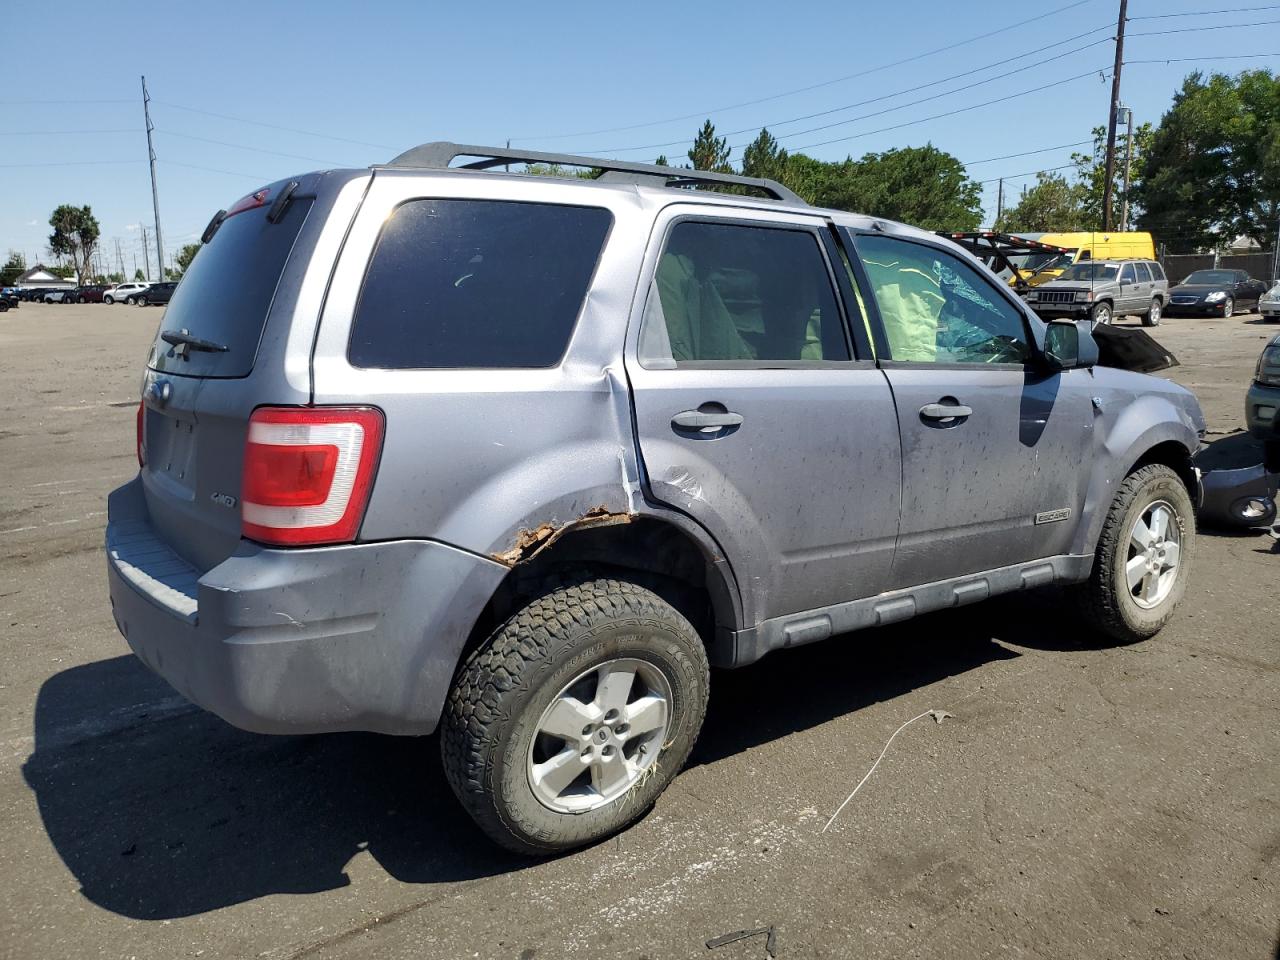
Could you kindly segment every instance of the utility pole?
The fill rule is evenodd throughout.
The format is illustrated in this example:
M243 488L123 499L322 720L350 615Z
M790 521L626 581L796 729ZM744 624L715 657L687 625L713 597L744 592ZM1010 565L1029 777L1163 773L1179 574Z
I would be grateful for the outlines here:
M1103 218L1103 232L1111 231L1112 213L1111 209L1115 168L1115 145L1117 121L1120 104L1121 74L1123 63L1123 50L1125 27L1127 19L1127 0L1120 0L1115 47L1112 90L1104 171Z
M1127 129L1126 136L1126 149L1123 179L1124 189L1122 202L1120 231L1125 233L1128 229L1129 204L1131 165L1133 144L1133 114L1131 108L1123 108L1126 120Z
M1003 185L1003 178L1000 178L998 185L996 225L997 229L1002 218L1004 198Z
M163 248L160 217L158 203L158 195L156 175L156 154L154 148L152 135L154 127L149 114L149 96L146 84L145 75L141 78L142 84L143 102L149 160L155 224L155 232L157 259L161 275L159 280L163 280Z
M142 236L142 246L144 255L145 279L147 282L151 282L151 278L149 258L149 249L147 231L145 226L140 225Z
M119 237L114 237L114 241L120 276L125 277L125 269Z
M1278 216L1277 225L1277 233L1275 249L1273 258L1272 281L1280 283L1280 216Z

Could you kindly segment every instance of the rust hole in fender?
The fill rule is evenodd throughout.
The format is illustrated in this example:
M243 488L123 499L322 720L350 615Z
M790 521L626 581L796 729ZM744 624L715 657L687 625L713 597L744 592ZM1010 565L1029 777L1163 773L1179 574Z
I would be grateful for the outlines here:
M534 528L525 528L518 531L510 548L505 551L491 555L494 560L510 567L530 560L566 533L572 530L631 522L635 514L625 513L613 513L603 504L591 508L575 519L559 526L547 521Z

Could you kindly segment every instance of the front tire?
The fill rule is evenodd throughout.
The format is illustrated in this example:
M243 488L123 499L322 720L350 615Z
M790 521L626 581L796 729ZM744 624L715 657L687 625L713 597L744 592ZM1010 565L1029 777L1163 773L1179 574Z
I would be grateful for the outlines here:
M1222 314L1223 318L1231 318L1234 314L1234 308L1235 306L1233 298L1229 297L1223 302Z
M461 666L441 721L441 748L445 771L457 797L482 829L498 843L521 854L540 855L567 850L602 839L630 824L647 811L686 761L701 728L708 697L709 669L701 638L686 618L650 590L624 580L584 579L548 591L514 614Z
M1093 326L1108 325L1112 322L1113 316L1111 305L1104 302L1096 305L1093 309L1091 317Z
M1162 316L1162 303L1158 298L1152 300L1149 310L1142 319L1143 325L1149 327L1159 326Z
M110 296L104 296L104 304L114 304L114 298Z
M1194 508L1186 486L1176 472L1164 464L1152 464L1136 470L1122 481L1100 533L1091 577L1081 588L1084 613L1093 626L1117 642L1128 643L1150 638L1169 622L1185 589L1195 549L1196 526Z

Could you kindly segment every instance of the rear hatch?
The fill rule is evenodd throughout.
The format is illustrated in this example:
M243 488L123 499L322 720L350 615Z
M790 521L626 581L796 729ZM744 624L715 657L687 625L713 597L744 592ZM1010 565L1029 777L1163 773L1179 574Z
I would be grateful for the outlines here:
M140 417L140 442L145 462L140 470L152 526L170 547L199 570L208 570L234 552L240 541L239 493L247 424L254 407L266 403L306 403L309 398L309 379L302 392L284 376L286 343L312 340L288 337L301 281L325 213L317 209L316 184L324 175L315 175L292 182L292 194L281 201L291 183L278 183L249 196L214 218L204 236L204 242L168 303L148 358Z

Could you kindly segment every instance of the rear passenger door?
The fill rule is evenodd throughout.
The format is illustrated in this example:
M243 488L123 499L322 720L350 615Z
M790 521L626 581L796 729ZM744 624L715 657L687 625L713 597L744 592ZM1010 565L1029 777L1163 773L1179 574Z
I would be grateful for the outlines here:
M873 324L881 364L893 390L902 440L903 495L902 514L890 588L904 588L1068 553L1083 503L1093 438L1088 370L1050 373L1037 366L1027 317L995 280L940 244L916 238L847 232L857 253L855 267L865 272L876 310Z
M1130 262L1122 264L1118 277L1120 289L1114 313L1118 316L1127 315L1140 311L1143 298L1134 263Z
M897 531L901 480L898 428L888 383L873 361L860 314L850 332L842 302L857 303L828 226L822 217L677 204L660 215L646 260L630 332L627 362L647 494L692 516L716 538L734 568L748 624L880 593L888 580Z

